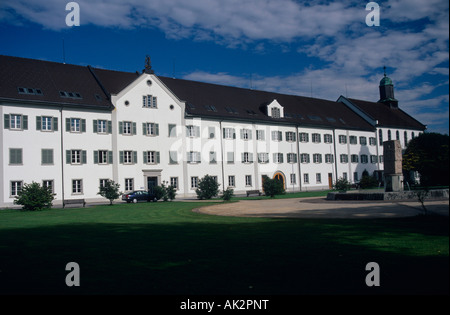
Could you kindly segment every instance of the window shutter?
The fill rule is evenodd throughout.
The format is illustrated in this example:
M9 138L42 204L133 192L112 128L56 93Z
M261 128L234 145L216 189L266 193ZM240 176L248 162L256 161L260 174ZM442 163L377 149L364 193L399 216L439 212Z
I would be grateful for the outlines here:
M98 151L94 151L94 156L93 154L94 158L94 164L98 164L99 162L99 153Z
M123 123L121 120L119 123L119 134L123 134Z
M223 137L225 139L226 136L226 129L225 128L223 128ZM8 124L9 124L9 118L8 118ZM8 126L10 126L8 125ZM6 116L6 115L5 115ZM5 119L6 119L6 118ZM9 127L8 127L9 128Z
M252 163L253 163L253 153L249 153L248 156L249 154L249 162Z
M22 128L23 130L27 130L28 128L28 117L27 115L23 115L22 117L23 121Z
M137 151L133 151L133 163L136 164L137 162Z
M42 121L42 117L40 116L36 116L36 130L41 130Z
M235 129L232 129L233 133L233 139L236 139L236 134Z
M201 163L201 153L199 152L195 152L195 158L197 163Z
M147 123L142 123L142 125L143 135L147 135Z
M149 151L144 151L143 154L143 163L146 164L148 163L148 156L147 152Z
M159 136L159 124L157 123L155 123L155 135L158 136Z
M297 163L298 161L297 154L293 154L294 159L294 163Z
M86 119L81 119L81 132L86 132Z
M251 140L252 140L252 132L250 129L248 132L248 139Z
M58 131L58 117L53 117L52 119L53 127L53 131Z
M244 131L242 128L240 131L240 139L244 139Z
M87 151L83 150L82 153L82 164L86 164L87 162Z
M112 122L111 121L107 121L108 134L109 132L111 135L112 131Z
M9 129L10 127L10 116L9 114L5 114L4 117L4 129Z
M98 120L93 120L93 132L96 133L98 132Z
M134 121L132 124L132 134L135 135L136 135L136 124Z
M108 163L111 164L113 163L113 153L112 151L108 151Z
M195 137L200 137L200 127L198 126L194 126L195 133Z
M70 118L66 118L66 131L70 132L71 131L70 126Z
M241 153L241 162L244 163L245 159L245 154L243 153Z
M66 150L66 164L71 164L71 150Z
M156 157L156 163L158 163L159 165L160 161L160 153L158 150L156 153L155 151Z
M119 160L120 164L123 164L124 162L124 151L119 151Z

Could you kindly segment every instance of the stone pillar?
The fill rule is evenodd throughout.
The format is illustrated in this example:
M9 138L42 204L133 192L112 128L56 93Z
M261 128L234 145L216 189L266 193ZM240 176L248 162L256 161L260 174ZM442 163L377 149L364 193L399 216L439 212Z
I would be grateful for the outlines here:
M403 184L402 161L402 150L401 145L399 140L391 140L383 142L384 168L384 172L385 192L399 191L403 191Z

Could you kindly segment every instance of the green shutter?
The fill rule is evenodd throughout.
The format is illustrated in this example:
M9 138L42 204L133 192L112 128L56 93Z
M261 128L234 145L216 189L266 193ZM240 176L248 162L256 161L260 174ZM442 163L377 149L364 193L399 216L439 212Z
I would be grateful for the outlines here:
M132 124L132 134L135 135L136 135L136 124L134 121Z
M53 117L52 119L53 127L53 131L58 131L58 117Z
M82 151L82 161L81 159L82 164L86 164L87 162L87 151L83 150Z
M94 156L93 154L94 158L94 164L98 164L99 162L99 151L94 151Z
M133 151L133 163L136 164L137 162L137 151Z
M71 131L70 126L70 118L66 118L66 131L70 131L69 132Z
M147 132L146 123L142 123L142 125L143 135L147 135Z
M160 162L160 153L158 150L156 153L155 151L156 157L156 163L159 164Z
M123 134L123 122L119 122L119 134Z
M81 132L86 132L86 121L85 119L81 119Z
M96 133L98 132L98 120L93 120L93 132Z
M148 163L148 156L147 152L149 151L144 151L143 154L143 163L146 164Z
M36 116L36 130L41 130L42 121L42 117L40 116Z
M155 135L158 136L159 136L159 124L155 123Z
M112 132L112 122L111 121L107 121L107 123L108 133L111 134Z
M67 164L71 164L71 150L66 150L66 162Z
M119 151L119 160L120 164L123 164L124 162L124 151Z
M112 151L108 151L108 163L111 164L113 163L113 153Z
M10 116L9 114L5 114L4 117L4 129L9 129L10 127Z
M22 128L23 130L27 130L28 128L28 117L27 115L23 115L22 118L23 119Z

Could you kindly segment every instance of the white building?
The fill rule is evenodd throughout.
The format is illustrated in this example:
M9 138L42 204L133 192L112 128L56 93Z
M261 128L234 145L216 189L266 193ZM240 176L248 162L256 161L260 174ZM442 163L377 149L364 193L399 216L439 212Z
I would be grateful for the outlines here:
M6 56L0 56L0 148L0 207L10 206L24 183L38 182L51 187L56 195L55 205L67 199L103 200L98 194L98 188L104 180L111 179L120 184L122 192L145 188L165 182L177 186L177 195L182 197L195 196L195 189L199 179L208 174L216 177L221 189L231 187L238 193L262 188L262 176L281 179L287 191L329 189L338 178L344 177L353 182L358 182L364 170L379 174L383 169L382 141L398 138L404 148L409 140L427 128L400 109L394 97L392 81L385 76L380 83L380 101L374 102L350 99L340 96L336 102L325 100L190 81L156 76L148 64L143 72L129 73Z

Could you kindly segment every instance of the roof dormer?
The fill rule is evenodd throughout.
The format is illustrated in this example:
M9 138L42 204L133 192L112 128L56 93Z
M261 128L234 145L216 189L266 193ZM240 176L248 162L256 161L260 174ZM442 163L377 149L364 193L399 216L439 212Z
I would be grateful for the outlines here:
M274 99L271 103L267 105L267 114L269 117L276 118L284 118L284 110L283 106L280 105L276 99Z

